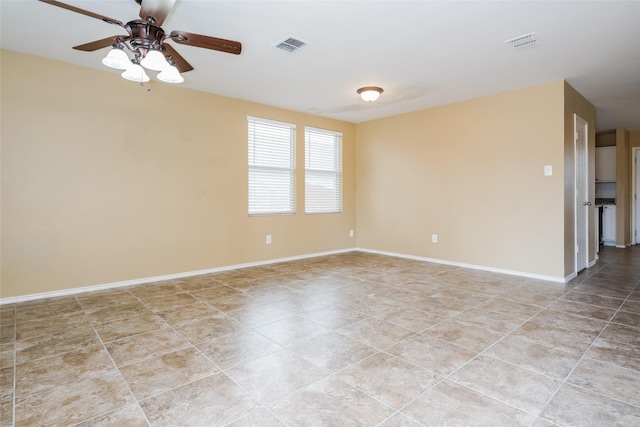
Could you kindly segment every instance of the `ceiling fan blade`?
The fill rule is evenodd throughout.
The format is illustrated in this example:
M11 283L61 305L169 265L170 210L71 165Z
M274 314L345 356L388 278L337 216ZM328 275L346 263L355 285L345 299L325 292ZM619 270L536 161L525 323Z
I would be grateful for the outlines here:
M140 3L141 7L139 16L144 20L151 16L154 20L154 24L158 26L162 26L167 16L175 4L175 0L136 0L136 2Z
M125 40L130 37L127 35L122 35L118 36L113 36L91 42L73 47L73 49L88 52L97 50L105 47L110 46L116 43L118 39Z
M123 26L122 22L112 18L89 11L67 4L54 0L39 0L39 1L55 6L75 12L81 14L101 20L108 23Z
M177 43L224 52L238 55L241 53L242 47L240 42L228 40L207 36L190 33L182 31L171 31L170 38Z
M171 55L172 59L175 63L176 67L180 73L187 72L193 70L193 67L180 55L177 52L172 46L166 43L162 43L165 48L165 55Z

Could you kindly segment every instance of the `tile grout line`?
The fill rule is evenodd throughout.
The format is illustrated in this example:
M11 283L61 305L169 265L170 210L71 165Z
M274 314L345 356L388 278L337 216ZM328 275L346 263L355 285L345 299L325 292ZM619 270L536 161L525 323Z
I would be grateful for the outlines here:
M414 334L406 338L407 339L411 338L410 337L415 335L415 330L414 332L413 330ZM535 314L537 314L541 311L543 311L541 310L547 307L543 307L542 309L538 311L539 312ZM567 292L563 293L563 295L558 298L558 299L565 295L566 293ZM557 299L552 302L547 305L549 305L556 301ZM451 318L447 318L444 320L442 321L445 321ZM331 375L335 377L335 374L331 374ZM295 391L291 393L293 393L297 391L297 390ZM536 315L532 316L532 317L536 317L534 316ZM340 380L339 378L336 379ZM393 344L391 345L396 345L394 344ZM389 348L391 346L390 344ZM508 406L513 406L511 405L510 405ZM395 412L400 412L398 411L397 411ZM393 415L394 414L390 415L393 416ZM377 354L376 352L375 354ZM364 394L367 394L368 395L367 393ZM371 397L373 396L371 396L369 395ZM489 395L488 397L490 397Z
M224 369L223 369L200 350L200 349L181 333L172 325L157 313L139 297L132 293L127 287L127 291L142 304L152 313L157 316L172 330L189 343L189 346L202 356L215 367L218 371L200 378L197 378L179 385L170 389L160 391L156 393L146 397L143 400L149 399L174 390L187 385L194 383L203 379L219 373L223 375L243 390L247 391L238 384L230 377L226 373ZM187 294L196 299L196 302L200 302L212 308L225 317L235 321L237 320L212 305L207 301L191 293L193 291L190 291L180 288L180 283L174 285L183 293ZM224 282L214 279L217 282L224 286L230 286ZM254 399L263 407L270 412L262 403ZM146 413L140 408L147 419ZM251 329L247 325L241 324L245 327ZM140 407L140 405L136 397L136 401ZM239 418L241 418L250 414L246 414ZM243 290L239 292L245 293ZM171 352L162 354L168 354L173 352ZM183 306L177 306L178 308Z
M557 389L547 401L539 414L543 414L546 409L551 402L557 395L563 387L567 384L567 380L570 378L573 373L586 357L586 356L589 351L600 337L605 330L611 325L612 321L620 310L624 304L629 298L632 293L637 289L639 285L637 283L631 290L615 312L611 316L602 329L590 344L568 374L565 377L562 381L560 385ZM607 396L601 393L596 393L610 398L612 396ZM593 391L583 388L585 387L579 387L585 390L592 392ZM621 400L614 398L614 400Z
M242 390L263 408L273 415L277 419L281 421L276 415L272 413L266 405L256 399L243 387L227 374L225 369L223 369L207 356L194 344L164 319L158 315L168 326L183 338L200 354L217 368L218 372L208 375L209 376L219 373L223 375L231 381ZM230 319L239 323L245 328L259 334L255 329L241 322L212 305L207 301L193 294L189 291L183 289L177 284L176 286L183 292L195 298L196 300L210 307L215 310L226 318ZM203 377L185 383L168 390L164 390L153 395L149 396L145 399L157 396L195 382L207 377ZM214 279L223 286L227 286L244 294L247 294L247 292L233 287L229 284L220 280ZM153 312L147 304L134 294L132 295ZM252 411L251 413L245 414L239 418L230 422L232 423L256 411ZM260 334L281 347L281 349L285 349L284 347L265 336Z
M560 296L542 308L518 326L501 337L492 344L477 354L471 359L451 372L449 375L445 376L435 373L440 379L425 390L421 392L412 400L409 403L398 410L391 409L396 411L380 422L384 423L412 403L421 396L422 396L434 387L441 383L446 379L462 387L467 387L463 385L456 382L449 377L453 375L469 363L475 360L487 351L512 334L527 322L534 318L559 300L565 297L573 288L569 288ZM597 335L591 342L580 358L577 361L569 373L565 376L560 385L547 401L542 409L541 408L540 414L544 413L547 407L563 386L567 384L570 384L569 379L573 373L584 359L587 359L587 354L608 327L613 324L619 324L612 321L618 313L622 311L622 308L625 303L630 300L631 296L640 285L640 281L633 286L633 287L616 310L604 324L600 331ZM396 343L391 344L383 349L379 349L372 347L377 351L371 355L361 360L355 362L333 373L320 368L329 374L316 381L320 381L327 378L332 377L347 384L363 393L367 396L384 405L389 406L372 395L354 386L338 377L339 373L348 368L369 358L381 353L388 354L392 357L397 357L405 362L418 367L426 371L433 372L429 370L421 367L392 354L388 353L387 350L393 346L410 339L419 334L425 333L428 329L433 328L442 323L455 319L455 316L451 317L443 317L444 320L419 332L409 329L413 334ZM17 337L17 306L13 307L14 315L14 329L13 333L14 337L14 344L13 353L14 357L13 364L14 368L13 377L14 388L13 399L13 418L14 424L16 423L15 416L16 409L15 404L17 400L16 389L18 376L17 371L17 354L18 350L16 345ZM154 315L159 317L170 328L184 339L201 355L222 373L239 387L244 390L244 389L226 374L226 371L222 370L214 361L210 359L195 346L191 341L187 339L181 334L170 324L164 319L160 317L158 313L152 310L151 311ZM120 375L129 388L129 392L137 404L139 409L142 410L139 402L133 393L122 373L106 348L105 342L104 342L91 321L89 321L93 331L97 336L101 343L103 348L107 351L114 367L119 371ZM260 406L254 410L233 421L231 421L232 423L258 411L263 408L277 419L282 422L274 413L270 411L266 405L258 402ZM480 302L472 307L477 307L487 301L504 296L510 290L505 290L498 294L492 296L486 300ZM487 394L477 391L470 387L469 388L493 400L504 403L506 405L520 410L526 413L527 412L515 407L515 406L495 398ZM610 397L598 391L592 391L583 387L575 386L575 387L618 401L628 404L628 403L618 399ZM211 307L222 314L227 318L235 319L232 317L211 305L206 301L196 297L197 300ZM280 399L284 399L293 394L310 385L309 384L291 392ZM263 335L254 329L255 328L244 326L249 330L262 336L272 341L269 337ZM590 318L591 320L591 317L563 311L563 313L579 317ZM291 352L299 357L303 357L293 351L278 344L281 348ZM613 362L608 361L601 363L623 368ZM134 296L144 307L149 308L140 298L134 295ZM520 367L521 368L532 372L536 374L547 376L546 374L541 374L528 368ZM173 390L186 384L192 383L201 379L197 379L173 388ZM456 346L459 344L449 343L449 342L434 336L434 338ZM306 318L306 311L301 314L296 311L295 315L299 315ZM142 411L147 423L151 424L144 411ZM192 296L190 292L182 290L178 285L178 287L181 291ZM340 335L340 333L332 328L327 329ZM539 415L535 417L539 420L546 420ZM345 335L345 337L360 342L361 341ZM516 364L505 361L502 362L516 366ZM394 289L384 284L380 285L390 289ZM376 316L365 315L370 318L376 319ZM582 278L582 282L583 282L590 277ZM388 323L404 328L400 325L396 325L392 322ZM414 419L405 414L401 414L411 419ZM406 307L408 306L402 303L401 307ZM98 414L96 417L92 417L91 419L102 416ZM132 292L127 288L128 293L132 294ZM347 306L345 309L351 310ZM467 348L465 345L460 347ZM296 290L297 288L293 287L292 289ZM114 412L113 410L106 413ZM489 330L491 329L485 328L483 328Z
M439 384L447 380L452 382L460 386L467 388L488 398L502 403L525 413L532 415L534 417L533 423L540 416L538 415L532 414L515 406L514 405L496 398L485 393L474 389L459 383L452 379L450 377L465 366L467 365L491 348L500 342L533 318L564 296L569 291L565 291L561 296L550 302L545 306L541 307L538 311L520 324L504 335L481 352L479 352L472 358L457 368L453 371L446 375L441 375L442 377L439 381L421 393L397 411L399 412L406 408L427 392L429 390L435 387ZM538 373L511 363L504 361L504 362L539 375ZM497 298L510 290L508 290L493 297ZM452 318L446 319L448 320L454 319ZM539 411L540 415L543 411ZM434 338L438 339L440 338L434 337ZM472 307L477 307L477 305ZM446 342L448 341L440 340Z
M310 363L326 373L327 375L290 392L271 403L274 403L283 400L315 383L325 380L331 377L338 381L343 382L358 391L386 407L390 408L394 412L386 419L395 415L398 411L388 405L365 391L347 382L336 376L337 373L345 369L384 351L361 341L355 338L350 337L339 332L334 328L327 327L328 332L332 332L370 347L377 351L364 359L355 362L333 373L323 368L316 365L303 356L266 336L261 332L256 329L285 319L281 319L251 327L244 324L243 325L252 331L266 338L280 347L279 351L283 350L292 354ZM267 405L261 402L256 400L261 406L282 423L288 425L277 416L277 415L273 413ZM368 315L361 311L356 311L338 304L331 304L356 313L363 314L366 318L370 318L376 320L374 317ZM227 375L237 386L246 391L246 389L239 384L232 378ZM294 313L291 317L299 316L300 317L305 317L299 313ZM413 334L409 336L414 336L415 332L410 330ZM237 420L239 420L247 415L244 415ZM233 287L230 283L228 286ZM357 323L358 322L353 322L349 324ZM393 346L392 344L387 347ZM383 422L387 419L380 421Z
M153 397L166 392L171 391L183 386L194 382L223 371L216 363L211 360L194 344L181 333L172 325L156 312L140 298L131 292L130 293L135 298L152 313L163 321L167 327L172 330L188 343L190 345L167 353L160 353L163 355L173 353L190 347L194 349L197 353L201 355L215 367L218 371L201 378L199 378L177 386L167 390L162 391L146 397L143 400ZM211 306L203 300L202 302L219 312L216 308ZM187 292L184 292L195 298L197 298ZM176 306L177 309L183 306ZM139 335L138 333L131 336Z
M155 314L175 332L188 342L192 348L193 348L216 368L219 370L204 377L195 379L179 385L170 389L161 391L145 398L148 399L175 390L179 388L196 382L208 377L218 374L223 375L235 384L263 408L277 419L281 421L266 405L251 396L244 387L243 387L227 374L225 370L212 360L205 354L194 344L170 324L166 320L156 313L143 301L139 297L132 293L130 293L146 307ZM195 298L197 302L201 302L215 310L225 317L235 321L237 320L212 305L207 301L200 298L188 291L181 288L178 283L177 287L183 292ZM238 419L230 421L227 425L239 420L257 411L253 411L238 418ZM223 282L216 280L216 281L224 286L230 286ZM241 323L246 328L253 330L253 329ZM243 290L239 292L245 293Z
M511 335L525 324L533 319L537 316L542 312L548 309L553 304L563 297L568 291L562 294L561 296L542 307L537 311L535 313L505 334L499 339L494 342L480 352L474 357L450 373L447 378L452 375L472 361L486 352ZM503 362L516 366L515 364L504 361ZM538 373L529 369L523 368L524 369L536 373Z
M139 297L131 292L128 286L124 290L131 295L147 309L156 316L170 329L177 333L182 338L186 340L191 347L204 357L218 369L218 372L222 372L219 366L212 361L205 355L194 345L180 333L175 328L159 315L147 304ZM98 337L114 366L118 371L143 415L150 426L152 425L149 420L146 414L142 408L137 398L131 389L126 379L118 366L115 362L100 335L94 327L92 322L89 323ZM215 373L193 380L167 390L162 391L146 397L144 400L178 388L215 374ZM122 338L127 338L142 334L159 330L158 328L157 330L138 333ZM168 354L174 352L173 350L168 353L161 353L164 354ZM188 347L188 346L175 351L179 351ZM130 318L137 317L137 315L128 317ZM189 293L184 291L180 288L184 293ZM189 295L193 297L190 293Z
M448 379L458 385L465 387L467 387L454 381L449 378L449 376L453 375L456 371L464 366L482 354L487 350L495 345L501 341L512 333L524 324L529 321L535 317L540 313L565 296L571 289L569 289L562 293L559 297L554 300L550 302L545 306L541 307L538 311L529 318L523 322L518 326L506 334L498 340L464 364L457 369L446 376L442 376L441 380L437 382L427 389L421 393L408 403L395 412L397 413L401 412L401 410L405 408L422 395L435 386L446 379ZM495 398L482 392L478 392L484 395L491 399L501 402L509 406L524 412L529 413L508 403ZM550 377L548 375L539 373L526 368L520 367L509 362L503 361L504 362L520 368L531 372L535 374L539 374L552 379L558 381L556 378ZM407 340L416 335L422 333L437 325L433 325L428 328L420 332L414 334L404 339L400 342ZM499 294L493 296L487 299L492 299L497 298L510 290L506 290ZM443 319L443 321L438 323L439 324L455 318L455 316ZM536 419L540 418L539 414L537 415L528 413L536 418L531 422L535 422ZM405 360L400 357L399 359L404 361L408 363L412 363ZM381 350L378 352L384 352L388 354L385 350ZM396 344L389 345L387 348L391 347ZM481 304L483 302L479 302L476 306ZM540 412L540 415L543 411L544 407ZM477 390L471 389L477 392ZM389 418L395 414L392 414ZM584 317L589 317L587 316L581 316ZM393 355L391 356L398 357ZM372 355L368 357L372 357ZM419 367L423 369L425 368Z
M303 356L293 350L276 343L283 349L292 353L322 370L328 373L328 375L302 387L276 400L277 401L281 400L315 383L331 377L346 384L386 407L390 408L394 412L388 417L382 420L379 424L400 412L369 393L337 376L341 372L363 361L371 358L380 353L384 353L417 367L421 369L439 376L441 376L429 370L414 364L385 351L387 349L418 334L419 333L408 329L407 330L413 333L409 336L396 343L389 345L383 349L378 348L353 337L348 336L333 328L327 328L332 332L349 339L377 350L372 354L362 359L356 361L334 372L327 371L326 369L318 366ZM333 304L347 310L353 311L373 320L380 320L361 311L356 311L338 304ZM366 319L361 319L348 324L353 324ZM395 326L403 327L389 322ZM254 332L260 333L258 330ZM348 325L343 325L343 327Z
M389 405L356 386L351 384L337 376L338 373L351 367L378 354L383 353L389 354L383 350L362 341L356 338L351 337L339 332L334 328L327 328L329 332L335 333L341 336L372 348L372 349L377 350L372 354L364 358L354 362L334 372L328 371L324 368L317 365L302 355L274 341L259 331L252 329L255 332L277 344L284 350L289 352L314 365L328 374L324 377L312 382L297 389L280 398L273 402L274 403L287 397L315 383L326 379L330 377L342 382L362 393L379 403L389 408L394 412L387 418L381 421L382 422L396 414L398 411L391 407ZM360 311L356 311L338 304L332 304L345 309L363 315L367 318L377 320L377 319ZM407 339L417 334L415 332L410 330L413 334L404 339ZM353 324L365 319L361 319L357 321L348 324ZM396 344L391 344L385 348L387 348ZM306 338L299 340L303 342ZM346 324L340 327L348 326ZM279 421L280 419L276 416ZM419 367L421 369L425 368Z
M423 333L436 326L451 320L454 320L456 316L464 312L477 307L482 304L486 303L487 301L498 297L511 290L511 289L502 292L498 294L491 296L485 300L483 300L478 303L473 305L469 308L458 313L456 315L447 317L443 316L443 320L419 332L413 331L412 330L413 334L393 344L391 344L383 349L377 349L380 351L369 356L363 360L373 357L375 355L380 353L384 353L397 358L402 361L434 374L439 377L438 381L426 389L419 393L412 399L404 405L398 409L390 408L396 412L387 418L388 419L397 414L401 414L406 417L407 417L413 421L417 422L417 421L403 413L401 411L407 407L428 391L444 381L451 375L455 372L460 368L476 358L480 353L479 353L463 365L451 373L447 375L442 375L438 373L425 368L407 360L401 357L388 352L387 350L392 347L396 345L406 341L418 335ZM481 392L480 393L484 395L491 399L498 401L520 410L512 405L507 403ZM446 343L461 347L462 348L469 348L462 346L457 345L459 344L450 343L447 341L442 340L437 337L432 338L437 339ZM362 360L360 360L338 371L332 375L349 368L349 367L361 362ZM353 386L357 389L363 392L360 388ZM540 311L544 310L547 307L543 307ZM406 307L404 304L399 308ZM533 317L539 313L537 312L532 316ZM369 395L371 397L379 401L379 400L374 397ZM456 384L458 384L457 382L450 380ZM471 389L475 392L478 392L478 391ZM418 424L423 425L419 421ZM426 313L434 314L430 312ZM474 350L469 349L470 350L476 352ZM466 386L459 384L464 387ZM555 299L552 303L556 301ZM336 377L337 379L341 378ZM523 324L527 322L525 321ZM360 342L362 341L356 340ZM383 422L387 420L385 419ZM499 341L505 336L500 339Z
M149 426L152 426L146 414L143 410L138 400L129 385L125 378L120 369L115 362L107 348L102 338L95 328L93 323L89 318L89 323L101 344L104 350L110 359L113 366L118 373L121 379L126 386L131 396L134 400L140 411L144 417ZM97 417L115 411L109 411L86 420L81 421L81 422L96 418ZM78 305L82 308L82 306L75 296Z
M530 317L512 330L505 334L498 340L456 369L447 375L442 375L408 361L401 357L387 352L389 348L406 341L418 335L423 333L436 326L451 320L455 320L458 315L472 309L476 308L493 299L497 298L514 289L507 289L500 293L493 295L487 295L488 298L479 302L460 312L453 316L441 316L445 319L419 332L415 332L411 335L396 343L389 345L383 349L379 349L378 353L383 352L399 359L405 362L418 367L427 371L432 372L440 378L437 382L432 385L416 396L406 404L396 411L396 413L401 413L401 411L412 403L429 390L435 387L446 380L452 381L454 383L463 387L468 388L487 397L526 413L528 412L521 409L509 403L496 398L485 393L468 387L449 378L453 374L505 338L524 324L546 309L551 305L563 297L568 291L563 292L559 297L542 307ZM432 337L440 341L476 352L475 350L453 343L443 340L437 337ZM539 373L525 368L519 367L537 374ZM508 362L502 361L514 366L518 366ZM360 362L353 362L352 366ZM529 414L537 418L536 414ZM407 307L404 304L400 307ZM374 356L372 355L366 358ZM342 370L349 368L347 367ZM556 378L548 377L554 379Z
M613 313L608 321L606 321L604 326L590 344L583 354L570 371L562 380L557 380L561 383L545 403L536 418L541 418L547 421L547 419L542 417L542 415L548 406L549 404L567 382L568 379L575 370L586 356L586 355L589 350L601 335L608 326L612 323L611 321L615 316L621 309L623 305L628 299L631 294L636 288L639 285L635 285L632 289L627 296L620 305L617 310ZM572 288L557 299L550 303L546 306L540 312L536 313L533 317L546 309L548 309L551 305L560 300L570 292L574 289ZM559 310L561 312L578 316L587 318L592 319L591 317L587 316L580 315L573 313L566 312ZM580 283L589 278L590 276L584 278ZM599 393L598 394L611 398L612 397ZM537 372L526 369L532 372L537 373ZM486 349L487 351L493 345ZM512 331L507 335L509 335L514 331ZM510 363L510 362L503 361L503 362ZM628 403L627 401L622 403ZM584 389L590 391L592 390ZM549 378L556 379L551 377Z

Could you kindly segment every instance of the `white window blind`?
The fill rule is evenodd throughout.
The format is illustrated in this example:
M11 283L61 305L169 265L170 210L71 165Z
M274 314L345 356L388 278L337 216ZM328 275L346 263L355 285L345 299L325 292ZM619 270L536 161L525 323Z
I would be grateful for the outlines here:
M342 211L342 133L314 128L305 127L305 213L334 213Z
M290 214L295 213L295 125L258 118L248 117L248 180L249 184L248 211L249 215Z

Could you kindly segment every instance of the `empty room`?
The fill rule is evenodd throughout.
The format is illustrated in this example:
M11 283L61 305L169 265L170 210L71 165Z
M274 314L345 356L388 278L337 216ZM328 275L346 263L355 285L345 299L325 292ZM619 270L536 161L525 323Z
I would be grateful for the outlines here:
M640 70L640 1L379 1L1 0L0 9L0 426L623 426L640 425Z

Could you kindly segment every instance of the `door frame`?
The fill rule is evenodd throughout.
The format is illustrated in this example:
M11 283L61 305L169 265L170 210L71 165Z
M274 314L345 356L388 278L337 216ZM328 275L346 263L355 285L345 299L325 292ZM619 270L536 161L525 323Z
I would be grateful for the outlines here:
M638 162L640 159L640 147L632 147L632 151L631 155L632 163L631 173L632 177L631 194L631 229L632 233L631 240L631 244L640 244L640 224L637 220L638 214L638 210L640 210L640 200L637 196L640 189L637 184L640 177L640 166Z
M590 226L590 212L592 205L590 200L589 173L589 140L588 136L589 126L589 122L574 112L574 216L575 254L575 264L574 268L576 274L590 266L589 257L589 248L591 239ZM579 175L578 158L577 154L578 150L578 130L581 126L584 133L584 164L582 168L582 175ZM579 209L584 209L585 215L585 221L584 228L580 230L578 224L578 219ZM585 246L583 253L579 250L579 243L582 237L584 238ZM582 186L584 194L579 196L578 192L578 187L579 181ZM584 262L579 264L579 259ZM577 200L580 196L580 201Z

